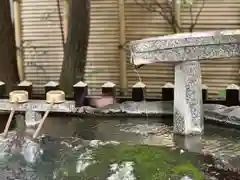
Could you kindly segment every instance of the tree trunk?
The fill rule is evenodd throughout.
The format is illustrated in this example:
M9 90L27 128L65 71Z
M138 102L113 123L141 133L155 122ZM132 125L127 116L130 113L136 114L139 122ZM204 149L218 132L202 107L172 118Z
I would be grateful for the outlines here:
M19 82L18 72L17 67L16 53L15 38L13 24L11 20L11 16L9 0L0 0L0 65L0 81L2 81L6 83L6 91L7 93L11 91L12 90L14 85Z
M62 66L62 70L60 80L60 84L61 88L66 94L66 96L72 96L73 90L73 86L76 82L76 75L80 76L80 80L84 82L84 76L86 60L88 44L90 19L90 0L69 0L69 13L68 30L68 34L67 41L64 48L64 60Z

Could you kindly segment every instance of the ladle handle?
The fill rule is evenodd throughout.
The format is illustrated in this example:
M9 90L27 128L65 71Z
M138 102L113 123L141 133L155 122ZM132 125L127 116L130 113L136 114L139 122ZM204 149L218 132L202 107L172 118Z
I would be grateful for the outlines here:
M54 102L53 101L50 105L50 107L45 113L43 117L40 121L40 123L38 127L33 136L33 139L36 139L39 134L40 130L41 130L44 123L47 117L53 106Z
M12 109L10 114L6 125L4 130L3 137L6 138L8 134L8 131L10 126L15 112L15 108Z

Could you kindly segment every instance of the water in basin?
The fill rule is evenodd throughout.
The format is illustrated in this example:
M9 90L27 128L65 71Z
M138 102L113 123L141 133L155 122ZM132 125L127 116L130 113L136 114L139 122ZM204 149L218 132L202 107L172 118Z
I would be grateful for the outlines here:
M141 180L198 179L239 179L240 155L240 146L239 144L240 132L236 130L218 127L211 125L206 125L203 137L190 137L172 136L171 118L162 120L149 118L148 121L143 118L86 118L82 119L77 117L49 117L44 125L41 133L43 136L37 140L33 141L27 139L27 135L23 138L9 138L15 137L13 133L9 134L8 142L1 142L0 165L0 179L30 179L49 180L54 179L85 180L89 179L110 180L133 180L137 179Z

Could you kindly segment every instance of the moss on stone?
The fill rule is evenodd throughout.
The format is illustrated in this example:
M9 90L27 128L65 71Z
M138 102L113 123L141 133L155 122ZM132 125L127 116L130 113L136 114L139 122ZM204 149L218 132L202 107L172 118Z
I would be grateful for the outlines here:
M168 148L155 146L139 145L133 145L122 144L118 145L109 145L103 146L93 150L93 158L98 162L94 164L89 166L81 175L81 179L87 180L88 179L106 179L110 174L109 170L109 166L114 163L120 164L120 163L128 161L134 162L134 173L137 180L160 180L179 179L184 176L187 175L195 180L202 180L203 178L198 168L198 161L196 156L192 153L186 153L180 154L179 150L171 150Z

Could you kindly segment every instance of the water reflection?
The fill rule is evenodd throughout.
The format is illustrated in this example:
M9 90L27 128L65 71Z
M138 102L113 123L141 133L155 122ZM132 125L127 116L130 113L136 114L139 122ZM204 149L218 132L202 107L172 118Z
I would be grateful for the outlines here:
M54 137L78 137L89 140L97 139L105 141L113 140L121 142L125 142L133 144L138 144L161 145L173 147L174 145L192 152L206 152L213 153L218 156L222 156L236 157L240 156L240 144L238 143L240 139L240 131L234 129L224 128L206 124L204 134L203 136L186 136L188 137L173 135L172 132L172 126L166 125L167 120L169 125L172 119L165 119L164 123L158 119L150 119L148 122L143 118L87 118L83 119L79 118L70 118L72 117L64 118L50 117L46 122L42 131L42 133L50 135Z
M177 135L173 135L173 140L176 146L180 148L188 150L188 151L198 153L202 153L202 151L204 147L202 140L202 137L198 135L196 136L185 136Z

